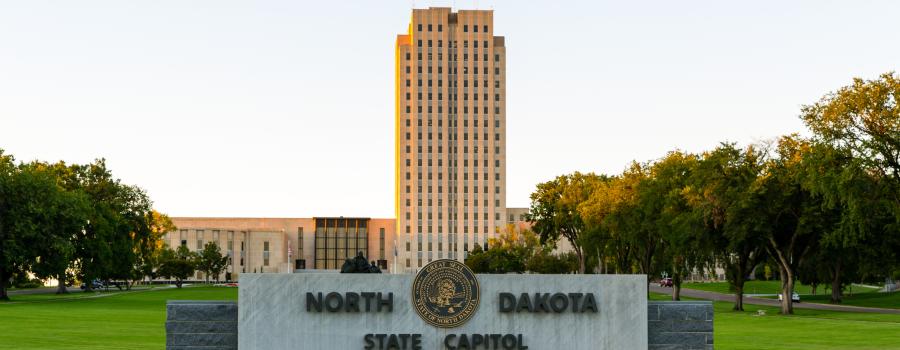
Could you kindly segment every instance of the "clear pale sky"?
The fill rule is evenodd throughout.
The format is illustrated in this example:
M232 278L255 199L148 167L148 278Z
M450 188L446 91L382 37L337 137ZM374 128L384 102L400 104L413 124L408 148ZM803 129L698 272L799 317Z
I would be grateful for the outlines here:
M805 130L798 118L799 108L858 77L871 78L900 66L900 2L896 1L453 1L0 1L0 147L22 160L85 162L104 156L117 177L147 189L157 208L173 216L393 216L393 67L395 35L406 31L412 6L495 9L495 34L506 36L508 59L507 177L509 206L527 206L535 184L571 170L618 173L631 161L655 159L674 149L700 152L727 140L744 144Z

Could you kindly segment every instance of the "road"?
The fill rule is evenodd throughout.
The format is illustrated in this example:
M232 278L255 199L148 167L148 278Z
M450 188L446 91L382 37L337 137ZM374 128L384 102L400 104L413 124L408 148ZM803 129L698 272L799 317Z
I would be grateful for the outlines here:
M900 315L900 309L892 309L838 305L811 303L804 303L794 303L794 308L835 311L872 313L889 314L896 314ZM700 299L729 302L734 302L734 295L682 288L681 292L681 296ZM774 299L759 298L744 296L743 301L746 304L780 307L780 302ZM650 291L653 292L667 294L671 295L672 289L668 287L661 287L651 284Z

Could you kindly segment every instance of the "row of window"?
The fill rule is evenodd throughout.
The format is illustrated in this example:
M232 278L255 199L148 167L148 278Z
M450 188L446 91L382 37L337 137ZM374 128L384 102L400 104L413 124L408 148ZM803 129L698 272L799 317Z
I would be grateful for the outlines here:
M423 198L417 198L417 204L420 209L418 210L420 211L423 204ZM439 207L443 207L443 202L441 198L437 198L437 203ZM451 210L455 207L458 202L450 199L451 205ZM500 200L495 198L495 208L500 208ZM405 201L407 207L411 207L411 200L407 197ZM430 197L427 201L428 207L432 207L433 201ZM469 207L468 206L468 199L464 199L463 202L465 208ZM488 200L484 198L484 207L488 207ZM477 199L473 199L473 205L477 205Z
M458 94L448 94L448 100L458 100ZM474 101L479 101L479 94L473 93L472 96ZM421 101L424 93L418 92L417 95L417 100ZM494 101L499 102L500 100L500 94L495 94ZM411 93L408 92L405 94L406 100L411 100ZM483 101L488 101L489 94L485 93L483 95ZM464 93L464 101L469 101L469 93ZM433 100L433 93L427 93L428 100ZM438 92L438 99L439 101L443 100L443 94ZM464 113L468 113L468 106L464 106ZM495 107L495 113L499 115L499 107ZM473 107L474 113L478 114L477 113L477 107ZM419 107L418 113L422 113L421 105ZM487 107L484 107L484 113L487 114ZM411 113L408 105L407 107L407 113ZM442 106L438 106L439 108L438 113L443 112L440 108ZM429 109L429 113L431 112Z
M449 120L448 123L450 127L458 127L458 120ZM479 119L473 119L473 127L479 127ZM499 128L500 126L500 119L495 119L494 127ZM410 119L405 119L405 123L407 127L411 127L411 123ZM423 123L421 118L417 120L417 126L422 127ZM443 127L442 119L438 117L438 127ZM469 127L468 119L464 119L463 127ZM428 118L427 121L428 127L432 127L432 119ZM487 120L483 120L482 125L486 128L488 124Z
M478 25L472 25L472 31L476 33L480 30ZM417 24L417 31L422 33L423 29L423 24ZM442 24L437 24L436 29L437 27L437 32L442 32L443 27ZM427 24L427 31L432 33L433 24ZM463 25L463 32L469 32L469 25ZM484 33L488 33L488 25L483 25L482 28Z
M468 193L469 186L463 186L463 194ZM495 185L495 194L500 194L500 187ZM407 184L406 189L406 193L411 193L411 186ZM417 189L417 193L422 193L423 186L419 185ZM432 193L432 187L430 184L427 188L427 193ZM438 193L443 193L443 186L438 186ZM473 186L473 193L479 193L477 186ZM488 186L484 186L484 191L481 193L488 193ZM496 219L499 220L499 218Z
M458 81L454 80L450 80L448 84L449 87L458 87ZM494 84L494 88L499 89L500 87L500 81L495 79ZM406 78L405 83L406 87L411 87L411 80ZM423 84L423 80L419 79L417 82L417 86L422 88ZM433 86L433 80L429 79L427 83L428 88ZM473 80L473 87L479 87L478 80ZM439 87L443 87L443 80L439 79L437 86ZM482 87L488 87L488 80L484 80ZM468 87L468 80L464 80L464 87Z
M448 214L451 220L458 220L458 214ZM442 221L443 217L442 212L438 212L437 219ZM427 216L427 220L432 220L432 213L428 211ZM419 220L423 219L422 211L417 213ZM464 212L464 220L468 220L469 218L468 212ZM488 214L486 211L483 215L483 220L488 220ZM495 220L500 220L500 213L495 213ZM410 212L406 212L406 219L411 220ZM474 213L473 216L477 216L477 213Z
M500 133L495 133L494 141L500 141ZM405 133L406 140L410 140L411 135L410 131ZM478 140L479 133L473 132L473 139ZM468 135L470 133L466 132L462 135L464 135L464 141L469 139ZM422 140L422 132L417 133L418 140ZM488 140L488 133L484 133L484 140ZM454 134L452 139L457 140L458 138L458 134ZM441 140L442 138L442 133L438 133L438 139ZM428 139L431 140L431 133L428 133Z
M453 114L458 114L458 107L450 106L452 107L448 107L448 113ZM463 106L463 113L465 118L469 112L469 106ZM433 106L429 105L426 109L428 114L434 113ZM475 115L479 114L479 110L477 106L472 106L472 111ZM437 113L443 113L443 105L437 105ZM500 107L495 105L494 110L494 114L500 114ZM488 115L488 107L483 105L483 113L481 114ZM423 113L423 109L422 106L417 106L417 113ZM406 108L406 113L411 113L411 107L407 105ZM427 97L432 98L431 93L429 93ZM438 97L442 97L440 93Z
M434 59L433 53L428 52L426 58L430 61ZM423 58L423 53L419 52L417 55L417 60L422 62ZM463 57L463 61L469 61L469 54L464 52ZM411 53L407 52L405 56L407 61L411 61ZM438 55L438 60L439 62L443 60L443 54L439 52ZM483 61L486 62L488 61L488 54L483 54ZM451 61L458 61L458 55L454 54ZM495 54L495 62L500 62L499 54ZM495 75L500 75L498 67L495 71ZM473 54L473 58L477 60L478 57L477 54ZM484 74L487 74L486 70ZM451 74L456 74L455 72Z
M448 163L451 166L458 166L458 160L449 160ZM417 161L419 167L424 166L421 158L420 157ZM500 167L500 160L495 160L495 167L498 168ZM406 165L407 167L411 166L411 160L406 158ZM432 159L428 159L427 166L431 167L433 164ZM484 158L484 167L488 167L488 160ZM442 166L442 160L438 158L438 166ZM464 160L464 167L468 167L468 160ZM477 161L473 159L472 165L477 167Z
M451 48L458 48L458 41L454 40L449 42ZM433 47L433 40L429 39L424 42L429 48ZM479 48L479 41L473 39L473 48ZM443 45L443 40L437 40L437 47L442 49ZM423 47L423 42L420 38L417 42L417 47ZM469 48L469 40L464 40L464 48ZM482 48L489 48L487 40L484 40Z
M468 235L470 226L468 224L464 224L463 227L464 233ZM479 233L479 226L476 225L472 226L473 233ZM437 234L442 234L443 226L438 225L437 228ZM489 233L488 226L481 226L484 230L480 233L485 233L485 234ZM411 235L411 226L407 225L406 228L406 233ZM423 232L423 226L417 226L418 232ZM499 233L499 227L495 227L495 233ZM429 226L428 230L433 232L433 227ZM455 226L450 226L451 229L455 228Z
M478 154L479 152L479 146L473 146L473 152L469 153L469 147L464 145L464 154ZM407 154L411 153L411 146L406 144L405 151ZM495 145L494 150L495 150L494 154L500 154L500 147ZM423 151L423 146L419 145L417 148L417 153L421 154ZM444 146L438 146L438 151L437 153L441 154ZM488 153L488 147L482 147L483 153L486 154ZM432 146L427 146L427 152L432 154ZM454 154L459 147L451 147L455 150ZM439 141L440 139L440 132L439 134Z
M464 181L469 181L469 173L464 171ZM473 180L479 180L478 172L473 172ZM406 180L411 180L411 173L406 171ZM500 181L500 173L495 173L495 181ZM438 172L438 180L443 180L443 173ZM484 173L482 177L483 181L488 179L488 173ZM432 180L432 173L428 173L427 180ZM418 180L423 180L421 171L418 175ZM454 173L452 177L454 181L456 180L458 173Z
M454 75L458 74L458 67L448 67L448 74ZM427 69L427 74L433 74L434 70L434 66L428 64ZM480 72L485 75L485 80L489 71L488 67L484 67ZM437 65L437 74L443 74L443 66ZM423 66L419 65L417 67L417 73L422 74L423 72ZM463 66L463 74L469 74L468 66ZM479 67L475 66L473 69L473 74L479 74ZM406 65L406 73L409 74L411 73L411 67ZM499 75L499 67L495 67L495 75ZM488 86L487 85L486 81L484 86ZM429 86L433 86L430 83ZM456 86L455 84L451 86Z

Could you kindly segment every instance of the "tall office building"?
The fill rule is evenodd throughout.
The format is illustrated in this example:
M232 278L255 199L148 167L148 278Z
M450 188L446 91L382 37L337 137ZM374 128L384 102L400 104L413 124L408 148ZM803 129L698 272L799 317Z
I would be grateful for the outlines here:
M407 34L398 35L396 43L396 222L395 271L413 271L436 259L448 258L463 260L476 243L484 247L488 239L503 230L506 222L505 75L506 59L504 37L494 36L493 11L479 10L461 10L453 13L450 8L413 9Z

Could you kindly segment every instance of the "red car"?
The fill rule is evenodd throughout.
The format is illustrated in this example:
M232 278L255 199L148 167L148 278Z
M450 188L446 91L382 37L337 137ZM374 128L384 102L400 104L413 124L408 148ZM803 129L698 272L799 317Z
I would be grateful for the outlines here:
M662 287L671 287L673 286L673 282L671 278L664 278L659 281L659 286Z

